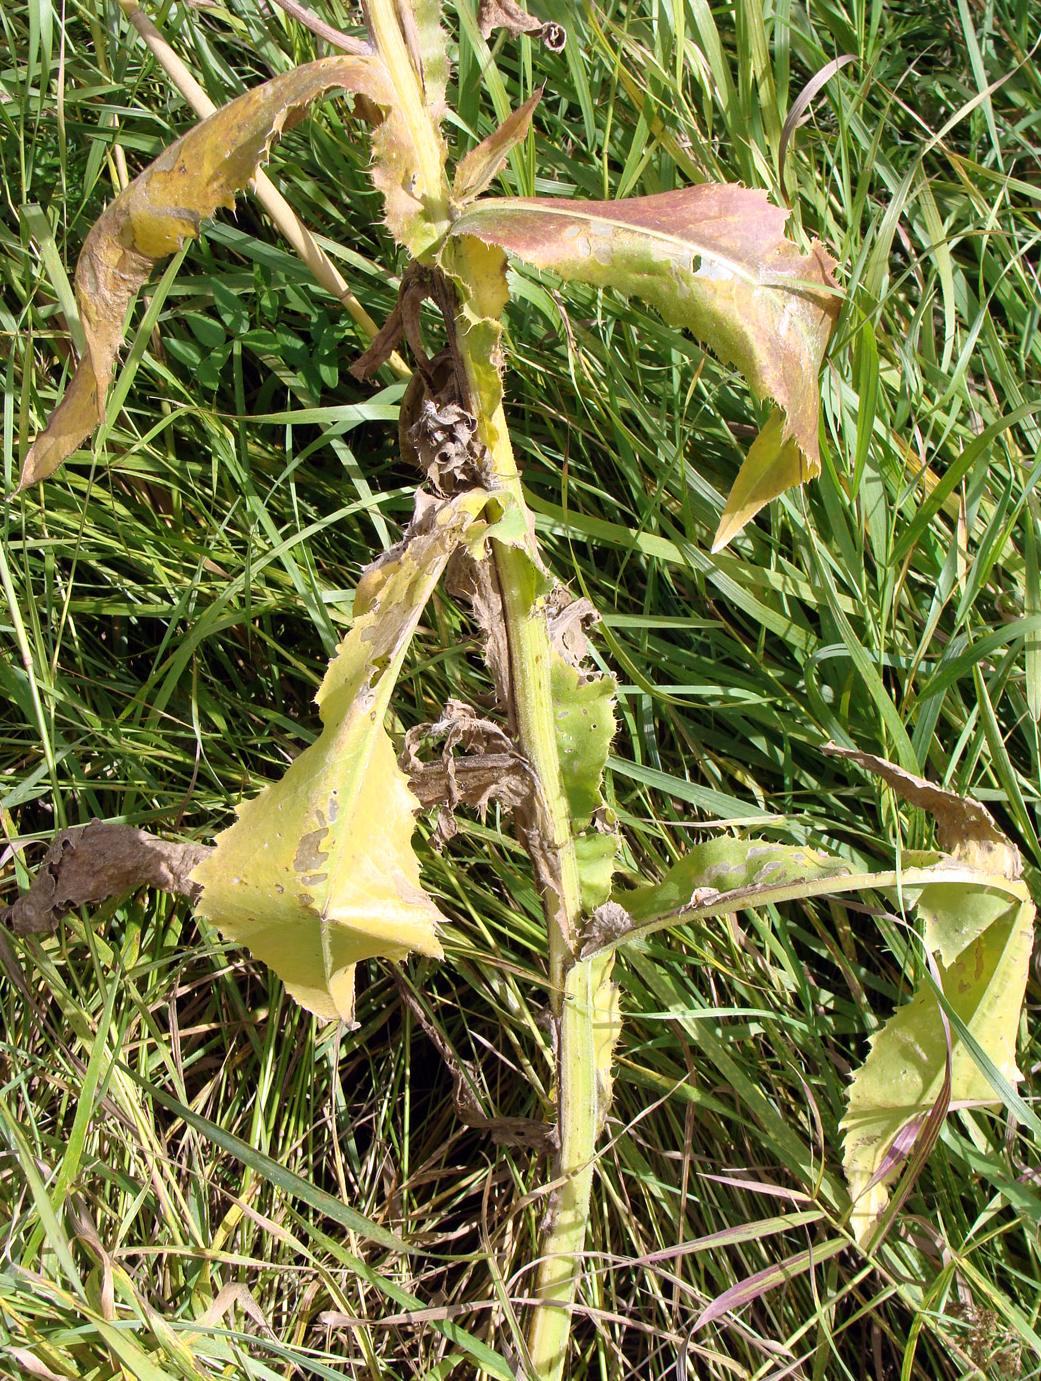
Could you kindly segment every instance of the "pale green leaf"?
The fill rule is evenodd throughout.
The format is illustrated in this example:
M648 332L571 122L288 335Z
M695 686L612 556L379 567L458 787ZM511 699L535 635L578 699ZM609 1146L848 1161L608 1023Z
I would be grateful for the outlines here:
M576 836L574 843L579 874L581 907L584 913L591 913L610 898L614 873L617 865L618 837L612 814L605 822L605 830L588 829Z
M585 830L602 801L601 783L615 729L614 712L614 682L606 677L586 678L581 671L559 654L552 664L551 680L557 743L563 783L573 824L577 831Z
M667 871L661 881L617 894L616 899L636 924L649 923L659 917L674 915L693 903L708 902L714 894L740 893L746 889L755 889L744 900L744 907L755 907L759 889L850 873L848 864L807 847L720 836L696 845ZM732 910L744 909L738 896Z
M828 744L826 752L854 762L886 781L903 799L935 816L938 838L946 851L931 869L937 880L895 889L895 897L906 906L917 903L924 921L924 939L929 952L939 954L938 980L951 1009L1001 1077L1010 1084L1021 1078L1015 1066L1015 1047L1032 945L1034 908L1021 878L1020 855L979 802L957 795L876 756ZM876 1230L890 1197L887 1185L908 1152L907 1141L946 1100L950 1106L991 1105L997 1100L991 1082L963 1041L948 1032L931 984L925 982L873 1037L868 1058L853 1077L841 1126L844 1134L844 1168L854 1203L851 1224L859 1242L868 1241ZM916 871L918 857L908 860Z
M616 859L618 839L613 816L606 809L602 792L603 775L615 729L613 679L601 676L589 678L559 650L554 653L551 676L556 737L563 787L569 811L580 880L582 910L589 913L609 899Z
M438 909L422 887L411 841L417 803L399 766L384 722L392 690L421 614L450 556L462 543L478 541L486 527L477 519L488 498L481 490L423 509L403 543L367 569L358 587L353 627L329 667L317 697L323 725L320 737L293 762L283 778L238 808L238 818L192 875L203 889L198 908L230 940L245 945L282 978L294 999L321 1017L353 1020L354 965L376 955L398 960L412 950L439 957Z

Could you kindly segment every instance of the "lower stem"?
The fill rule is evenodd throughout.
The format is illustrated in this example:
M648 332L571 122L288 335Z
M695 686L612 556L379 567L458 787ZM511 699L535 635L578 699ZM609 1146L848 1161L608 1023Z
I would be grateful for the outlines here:
M566 1364L572 1311L581 1274L581 1262L589 1218L595 1144L601 1126L605 1092L598 1027L608 1027L605 1005L614 1002L609 979L611 960L575 961L582 912L580 876L570 815L561 772L551 679L554 655L547 614L540 593L542 567L501 404L491 409L481 406L481 383L494 367L489 359L472 357L465 329L459 332L460 353L469 377L480 435L489 452L494 483L518 505L528 537L522 546L492 540L509 649L511 709L518 743L538 782L537 800L527 823L534 836L528 846L543 884L552 1008L558 1032L556 1080L559 1146L553 1177L560 1184L551 1203L540 1253L541 1263L528 1343L531 1375L537 1381L561 1381Z
M606 1061L609 1065L615 1020L614 989L609 979L613 957L575 961L567 971L559 1023L558 1080L558 1135L557 1178L561 1181L549 1213L549 1227L542 1242L536 1306L529 1329L528 1348L534 1377L541 1381L559 1381L564 1375L574 1302L582 1271L582 1256L589 1222L596 1142L606 1110L607 1093L602 1033L608 1032Z
M601 1120L597 1054L598 980L605 960L575 961L575 952L582 911L578 864L560 769L551 690L552 644L546 615L534 595L537 553L496 542L494 552L510 651L512 704L519 746L533 768L541 790L530 826L539 832L535 848L550 880L544 888L552 1009L557 1031L556 1099L559 1144L553 1178L561 1183L551 1199L540 1254L536 1307L531 1321L528 1343L531 1372L536 1381L560 1381L566 1364L572 1310L581 1276L581 1260L589 1219L595 1145ZM515 500L523 505L518 479Z

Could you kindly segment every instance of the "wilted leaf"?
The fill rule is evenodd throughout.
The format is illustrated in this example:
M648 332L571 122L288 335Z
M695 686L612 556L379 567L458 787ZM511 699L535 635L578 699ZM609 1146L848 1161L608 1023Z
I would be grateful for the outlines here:
M875 755L829 743L822 749L828 755L852 761L886 781L902 799L930 813L936 821L937 835L941 847L954 858L984 873L994 873L1005 878L1018 878L1023 870L1018 852L998 827L987 809L978 801L958 795Z
M736 534L765 503L785 489L819 474L818 421L818 375L840 304L833 273L834 261L817 241L805 255L782 234L789 212L769 204L765 192L732 185L707 184L665 193L613 202L586 202L558 199L486 199L474 205L454 222L451 233L495 244L538 268L550 269L567 279L610 288L646 299L672 324L688 328L725 363L740 370L757 396L777 406L745 461L722 518L715 550Z
M453 551L484 534L477 517L487 500L482 491L471 491L459 498L425 509L402 544L366 570L356 593L354 624L328 670L317 697L323 725L321 736L294 761L282 779L239 807L237 821L217 838L215 850L192 875L203 889L198 908L228 939L244 945L277 972L296 1001L320 1016L352 1020L355 964L374 955L400 959L412 948L438 957L437 908L420 884L418 863L411 846L416 801L398 764L384 721L390 696L414 630L435 585Z
M50 932L69 911L149 886L193 898L197 890L190 880L193 869L207 852L202 846L160 839L132 826L95 820L80 828L62 830L55 838L39 866L31 888L6 908L0 909L0 924L11 926L16 934Z
M826 752L857 763L884 779L906 800L934 814L940 842L948 852L933 863L934 882L902 889L898 897L906 905L917 904L925 922L925 944L940 957L939 980L946 999L999 1072L1011 1083L1021 1078L1015 1066L1015 1046L1032 944L1033 906L1022 881L1020 855L980 803L957 795L876 756L827 744ZM890 1198L886 1184L906 1157L919 1127L944 1098L953 1106L994 1104L997 1095L958 1035L950 1035L932 987L924 983L909 1003L898 1010L872 1039L869 1056L853 1078L843 1121L845 1170L854 1204L852 1226L859 1241L870 1239ZM961 881L947 881L943 874L957 869ZM918 871L918 857L907 861Z
M515 37L525 34L536 35L550 51L561 51L565 46L567 34L562 26L554 22L544 22L526 12L513 0L480 0L478 11L478 25L482 36L487 40L496 29L502 28Z
M840 1126L844 1134L844 1168L854 1206L851 1225L861 1243L871 1237L890 1196L885 1182L898 1168L911 1146L903 1147L903 1155L893 1155L894 1145L905 1129L913 1129L933 1108L944 1089L948 1054L947 1036L935 994L927 983L872 1038L870 1052L849 1086L847 1110ZM1011 1084L1021 1079L1015 1063L1015 1045L1032 944L1032 909L1021 883L1012 883L1002 914L965 949L952 965L940 968L941 986L950 1004L1001 1073ZM964 1044L954 1036L950 1048L950 1106L993 1105L998 1097ZM952 888L951 902L957 911L957 892Z
M534 111L541 99L543 88L539 88L520 108L512 112L504 122L465 156L458 165L454 176L453 198L462 205L480 195L491 183L504 166L511 150L527 136Z
M107 207L88 235L76 269L75 289L87 347L64 397L26 457L19 483L19 490L50 476L104 417L105 401L129 303L156 263L177 251L220 206L233 206L235 194L247 185L292 114L332 89L347 89L387 107L391 100L382 63L375 57L338 56L307 64L252 89L200 123L169 147Z

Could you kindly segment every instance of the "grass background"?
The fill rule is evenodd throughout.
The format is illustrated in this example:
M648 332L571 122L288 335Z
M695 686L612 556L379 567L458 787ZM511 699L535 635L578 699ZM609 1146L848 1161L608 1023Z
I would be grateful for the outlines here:
M707 548L757 410L738 380L640 304L517 276L507 400L551 566L604 613L597 650L620 681L620 728L609 786L626 828L631 880L652 877L709 828L809 841L881 862L928 839L925 822L818 749L829 737L877 752L987 801L1037 877L1041 639L1038 278L1039 86L1030 0L614 2L540 6L571 34L564 53L477 37L473 0L458 0L447 15L458 44L453 148L460 153L544 81L545 99L503 182L509 192L625 196L716 177L779 190L780 130L803 84L837 55L857 55L819 94L784 163L795 234L818 235L840 259L848 298L822 383L824 474L811 489L781 499L720 557ZM0 1375L108 1378L473 1376L475 1338L508 1358L536 1252L546 1163L461 1124L441 1048L450 1047L488 1114L541 1117L550 1082L541 914L523 854L492 818L468 821L442 856L423 845L425 879L451 919L443 965L367 966L354 1034L316 1026L264 971L165 897L146 895L69 920L52 939L0 941ZM142 296L105 435L45 486L1 508L4 890L10 901L55 828L100 817L206 839L316 732L312 694L346 621L358 569L400 532L414 483L392 446L400 382L360 388L345 372L364 342L246 199ZM1028 1377L1040 1373L1037 1148L1009 1112L954 1114L887 1244L871 1262L848 1244L841 1223L839 1120L845 1080L875 1028L916 980L915 949L897 929L848 909L806 906L663 936L619 965L626 1014L571 1377ZM66 382L71 358L67 271L103 203L193 118L115 4L20 0L0 7L0 307L4 488ZM399 261L379 222L361 134L343 103L327 103L279 146L269 170L378 321L391 309ZM261 5L238 1L149 11L216 102L323 50L303 28ZM445 597L433 604L396 702L402 726L432 718L449 694L472 700L485 684L472 631ZM811 1249L815 1263L697 1333L688 1329L708 1300ZM1029 1099L1038 1059L1032 979L1019 1053ZM410 1241L410 1254L365 1240L344 1206ZM330 0L322 15L347 27L357 16Z

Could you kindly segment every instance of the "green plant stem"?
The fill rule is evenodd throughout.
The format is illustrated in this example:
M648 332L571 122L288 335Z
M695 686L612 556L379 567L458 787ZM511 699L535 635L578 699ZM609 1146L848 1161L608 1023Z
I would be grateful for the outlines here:
M530 1363L537 1381L557 1381L563 1374L570 1328L570 1314L581 1273L580 1260L588 1223L593 1169L592 1162L598 1125L596 1044L595 1033L596 1005L590 984L591 962L574 963L574 950L581 914L579 871L559 761L550 678L553 652L546 613L534 591L538 554L533 534L528 549L494 541L493 548L509 644L512 700L519 746L534 770L540 790L534 825L540 836L537 847L551 881L544 891L552 1004L558 1032L557 1087L559 1148L555 1178L562 1182L549 1215L550 1226L542 1242L537 1294L540 1303L533 1315L529 1339ZM478 418L481 434L490 439L493 476L528 516L501 406L491 419Z
M597 1024L610 984L603 981L611 960L574 961L582 910L580 876L557 739L551 678L554 655L542 589L541 561L505 419L493 353L495 334L473 330L462 309L457 320L457 341L482 441L487 448L493 484L512 497L524 521L525 540L522 545L492 540L509 651L511 706L519 746L533 769L538 787L534 810L529 813L529 849L541 881L547 924L551 1000L558 1031L557 1080L559 1150L555 1178L560 1181L542 1247L537 1306L530 1329L529 1358L536 1381L560 1381L566 1361L571 1318L589 1216L595 1142L601 1122ZM448 209L448 192L440 135L403 36L394 0L367 0L370 34L388 69L410 129L415 157L415 191L434 220ZM446 264L481 319L496 318L499 310L481 253L462 240L444 250Z
M581 1256L588 1227L595 1144L602 1118L602 1081L598 1074L597 1026L608 1023L604 1006L614 995L609 980L611 959L574 962L582 910L579 867L561 769L551 679L554 655L547 614L540 592L542 566L500 400L490 409L484 401L496 367L489 352L479 353L472 342L488 339L470 331L461 317L457 335L481 438L488 450L494 485L509 494L523 517L527 538L523 546L492 540L509 649L512 708L518 745L535 771L539 795L530 825L539 837L528 844L543 882L552 1006L558 1034L556 1073L559 1147L554 1177L558 1182L543 1243L537 1289L539 1304L532 1317L528 1345L532 1375L540 1381L560 1381L566 1362L572 1310L581 1273ZM458 281L471 284L478 298L479 267L469 261L465 240L454 250Z
M431 222L447 222L448 185L444 169L444 147L436 121L426 105L422 81L413 64L404 36L394 0L367 0L366 12L371 38L385 65L397 95L411 139L414 158L415 191Z

